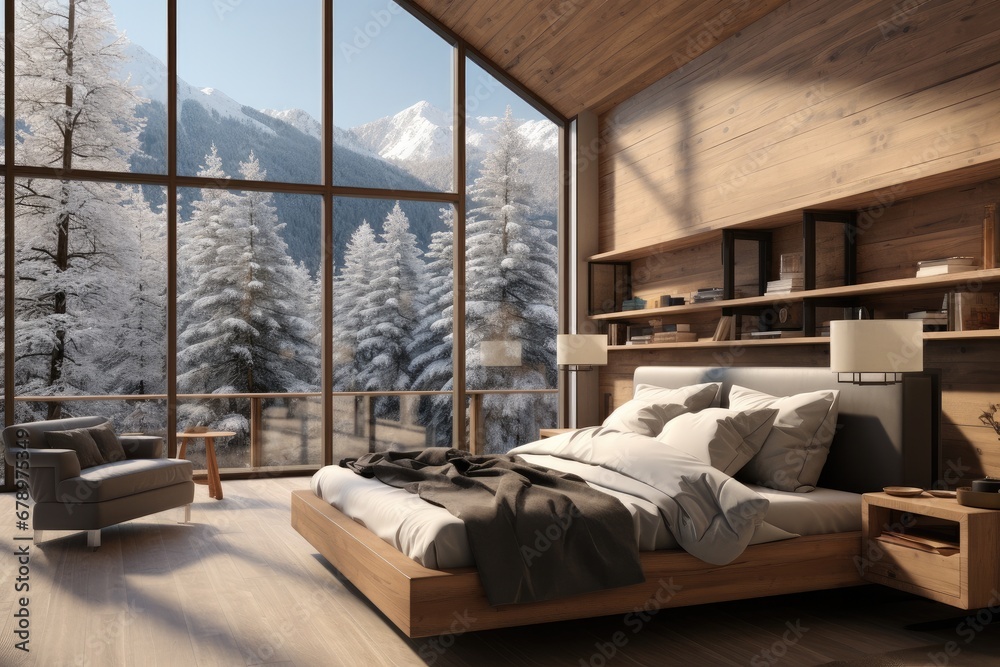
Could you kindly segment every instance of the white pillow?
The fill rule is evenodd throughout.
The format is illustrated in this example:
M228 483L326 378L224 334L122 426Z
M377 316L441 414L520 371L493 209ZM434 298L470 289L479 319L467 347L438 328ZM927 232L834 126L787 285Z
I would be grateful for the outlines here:
M769 434L778 411L774 409L759 409L740 412L721 408L709 408L696 413L681 415L667 423L656 439L688 453L728 475L734 475L760 450Z
M709 382L672 389L642 383L635 385L633 399L643 400L647 402L664 404L671 403L680 403L689 407L691 412L710 407L714 403L718 406L717 399L721 386L721 382Z
M667 422L681 414L697 411L710 406L716 397L720 383L706 383L674 389L669 389L642 384L636 385L634 398L618 408L604 421L603 426L610 429L637 433L651 437L655 437Z
M761 392L734 385L729 393L729 408L737 411L758 408L774 408L778 410L773 427L762 448L743 469L739 476L741 480L785 491L809 492L815 488L827 458L836 429L839 397L839 390L823 390L784 397L777 397Z

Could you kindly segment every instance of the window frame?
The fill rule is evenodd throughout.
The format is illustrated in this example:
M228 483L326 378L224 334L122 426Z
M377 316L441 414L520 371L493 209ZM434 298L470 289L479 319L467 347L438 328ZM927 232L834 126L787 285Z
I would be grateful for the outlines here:
M217 189L317 195L322 198L322 291L321 396L323 419L322 434L325 465L333 462L333 395L331 386L334 198L343 197L442 203L454 206L456 220L465 220L467 192L466 163L466 63L469 58L556 125L559 132L559 180L557 226L559 249L559 330L566 329L568 296L564 287L563 272L569 264L568 227L570 165L566 145L569 120L503 72L499 67L411 0L395 0L399 6L453 47L454 161L453 192L399 190L336 185L333 178L333 73L335 52L333 24L334 0L324 0L322 7L322 106L321 175L319 184L249 181L233 178L221 183L212 179L178 174L177 135L177 55L178 41L177 0L165 0L167 41L167 84L166 173L112 172L87 169L60 169L16 164L15 122L6 122L4 131L5 151L0 173L4 181L4 322L5 347L2 396L7 427L14 423L14 402L36 398L17 396L14 369L14 295L16 263L14 253L14 200L16 179L28 177L160 186L166 188L167 246L166 327L166 383L168 456L176 453L177 359L177 195L180 188ZM15 0L4 0L6 35L4 43L4 117L15 119ZM455 407L467 404L468 393L465 384L465 336L454 336L452 401ZM454 294L462 294L465 280L465 226L457 223L454 230ZM453 410L453 446L467 448L465 410ZM457 326L465 322L465 299L454 299L454 320ZM5 490L13 490L13 468L5 463ZM559 394L560 415L564 413L563 381L561 376Z

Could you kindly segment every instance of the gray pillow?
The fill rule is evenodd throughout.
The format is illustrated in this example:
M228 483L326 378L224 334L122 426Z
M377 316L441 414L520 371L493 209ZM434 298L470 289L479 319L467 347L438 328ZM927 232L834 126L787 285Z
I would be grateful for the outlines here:
M52 449L68 449L76 452L81 470L103 464L105 461L96 443L88 430L83 428L58 431L50 431L45 433L46 445Z
M759 409L740 412L721 408L709 408L699 412L681 415L667 423L656 439L678 449L686 452L728 475L735 475L763 446L778 412L774 409Z
M785 491L809 492L815 488L829 453L829 449L836 431L839 396L839 390L823 390L780 397L734 385L729 393L729 408L736 410L747 410L757 408L773 408L778 410L773 427L762 448L738 474L740 480Z
M107 422L93 427L86 428L94 440L105 462L112 462L125 460L127 458L118 436Z
M634 398L616 409L603 423L604 427L621 431L633 432L652 437L658 435L666 423L679 415L704 409L711 406L717 395L720 383L705 383L674 389L669 389L650 385L640 384L635 387Z

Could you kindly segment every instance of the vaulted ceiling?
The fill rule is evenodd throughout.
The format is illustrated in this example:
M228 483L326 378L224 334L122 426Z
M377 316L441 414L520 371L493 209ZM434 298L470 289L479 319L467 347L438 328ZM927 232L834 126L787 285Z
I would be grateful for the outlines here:
M411 0L567 119L587 109L603 113L788 1L786 0Z

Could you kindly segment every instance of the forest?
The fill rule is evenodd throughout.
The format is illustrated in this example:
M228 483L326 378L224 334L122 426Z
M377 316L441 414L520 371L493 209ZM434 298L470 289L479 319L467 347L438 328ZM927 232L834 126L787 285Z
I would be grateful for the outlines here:
M528 150L509 109L497 126L468 191L467 219L456 223L452 208L399 200L382 216L385 206L339 211L335 237L332 384L335 391L450 391L454 328L465 332L467 381L469 389L539 389L556 387L557 253L555 224L537 205L525 164ZM246 401L230 395L320 391L321 344L318 198L269 192L232 190L217 186L229 178L266 182L274 145L225 142L225 157L216 142L219 122L189 103L182 109L184 152L201 151L197 166L187 165L207 185L178 192L176 331L177 393L219 395L179 403L177 427L196 424L236 431L231 447L247 447L251 426ZM167 316L167 220L162 187L30 176L18 178L15 185L14 287L13 356L16 395L34 397L166 394ZM150 119L163 111L117 75L124 43L103 0L19 1L15 99L18 164L59 168L162 173ZM488 448L499 452L536 437L538 427L555 421L551 409L538 409L536 397L516 394L484 398ZM125 431L163 432L167 406L162 402L67 403L43 400L16 403L17 421L71 416L81 410L100 410ZM429 430L431 444L451 444L451 397L425 397L405 416L398 398L380 397L373 408L381 420L411 420ZM466 320L454 322L453 225L465 225L465 282L456 297L465 299ZM519 349L520 364L499 367L483 362L483 344L499 341ZM293 152L308 145L298 131L260 114ZM316 211L314 226L305 231L297 207ZM394 167L399 187L407 187L414 177ZM357 163L360 169L386 169L368 159Z

